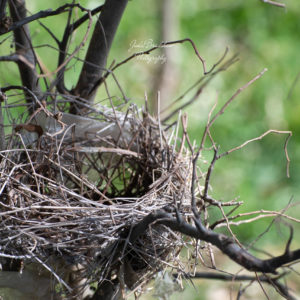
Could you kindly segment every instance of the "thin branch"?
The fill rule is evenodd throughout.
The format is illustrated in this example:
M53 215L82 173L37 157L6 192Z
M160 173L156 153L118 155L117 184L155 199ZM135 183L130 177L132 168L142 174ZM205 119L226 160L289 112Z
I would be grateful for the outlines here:
M59 45L59 41L58 39L52 31L45 25L40 21L38 21L40 25L41 26L45 29L56 43L58 45Z
M288 287L280 283L279 280L280 279L287 275L287 273L282 273L279 275L274 277L270 277L266 275L257 276L243 275L225 274L221 273L203 272L197 272L194 274L183 274L183 277L187 279L201 279L218 280L234 282L243 281L259 281L270 285L276 288L277 291L284 297L289 300L296 300L296 298L289 293L289 291ZM177 278L179 274L173 274L174 277Z
M287 148L288 142L292 135L292 132L290 131L282 131L270 129L271 130L269 130L265 132L261 135L255 138L248 140L239 146L238 146L223 153L218 156L218 159L231 153L244 147L248 144L255 141L260 140L266 136L271 133L280 134L288 134L288 136L286 139L284 146L284 150L287 162L286 171L287 177L290 177L289 173L290 159L289 157Z
M182 94L173 101L161 112L165 112L165 110L171 110L172 105L173 106L185 97L189 92L195 88L203 81L207 78L207 76L203 76L200 78L191 86ZM238 61L237 55L234 55L233 57L228 60L221 66L215 71L210 74L211 78L212 77L219 73L219 72L227 70L231 65ZM220 62L225 59L225 54L227 54L227 51L225 51L224 55L220 60Z
M202 92L204 87L207 85L209 80L206 80L198 89L192 98L173 111L162 120L163 124L164 123L174 116L177 115L180 110L182 110L190 105L199 97Z
M198 88L196 92L192 98L191 99L172 111L171 113L162 120L163 123L166 122L174 116L181 110L192 104L199 96L202 92L203 90L214 77L214 76L220 72L225 71L233 64L238 60L236 56L234 56L227 61L215 71L209 74L208 76L200 78L200 79L193 87L199 84L203 81L204 81ZM177 102L182 99L185 95L187 93L184 93L184 94L175 100L175 102ZM187 92L191 90L189 88L189 90Z
M250 223L258 220L264 218L272 217L277 216L282 217L297 223L300 223L300 220L287 215L282 213L282 212L271 211L263 210L258 210L260 211L255 211L247 213L243 213L230 217L228 217L228 220L233 220L240 217L258 214L258 216L248 219L236 222L229 222L230 225L237 226L244 224ZM217 227L222 227L227 225L219 225L227 221L225 219L221 219L210 225L210 229L213 229Z
M202 195L201 198L205 201L206 197L207 199L208 193L209 185L211 173L212 173L216 160L217 162L218 154L217 156L218 150L216 149L214 149L214 155L212 160L210 164L207 172L205 177L205 181L204 190Z
M78 46L75 49L63 63L57 67L57 69L52 72L51 72L44 74L39 75L38 77L48 77L57 73L61 70L65 68L65 67L74 57L82 48L86 42L89 34L92 23L92 19L90 13L91 12L87 13L90 15L90 19L87 30L82 40Z
M67 12L71 9L75 7L77 7L81 9L86 11L85 7L84 9L80 4L66 4L62 6L53 11L52 10L52 9L43 10L33 15L26 17L22 18L19 20L14 20L14 23L9 27L5 33L12 31L14 31L17 29L34 21L42 18L46 18L50 16L54 16L63 13ZM0 33L0 35L5 34L4 33Z
M270 300L270 299L262 284L261 283L261 282L256 272L255 273L257 281L259 284L264 294L268 300Z
M255 257L246 250L241 248L233 239L223 234L215 232L203 226L198 218L194 218L195 227L181 219L180 222L169 213L164 210L159 210L152 213L147 216L133 228L130 238L131 243L135 241L139 236L145 232L150 224L162 224L173 230L193 238L208 242L215 246L231 259L248 270L255 272L270 273L277 274L277 269L288 263L297 261L300 257L300 249L293 251L291 251L287 254L285 253L279 256L264 260Z
M86 13L86 14L72 24L69 25L67 29L67 30L69 33L70 34L80 27L85 21L89 20L90 16L89 17L89 13ZM104 6L105 5L101 5L97 7L90 11L90 14L93 16L102 11L102 10Z
M274 2L276 1L266 0L260 0L263 2L267 4L268 4L282 8L286 8L286 5L282 3Z
M289 225L290 231L290 236L288 241L286 245L286 248L285 253L289 253L290 249L290 245L293 238L293 227Z
M72 290L72 289L59 275L58 276L54 270L40 259L38 257L34 257L35 260L39 263L55 277L59 283L63 285L65 287L66 287L69 292L73 291Z
M238 95L248 87L262 76L267 70L266 68L262 71L252 79L243 86L236 91L230 98L221 108L213 117L209 123L207 127L209 129L219 116L223 114L225 110Z
M267 278L270 283L281 296L288 300L297 300L296 298L289 293L289 289L288 286L282 284L276 280L272 280L274 279L269 277L271 276L266 275Z
M195 158L194 157L192 162L193 170L192 176L191 189L191 207L194 215L198 218L200 218L200 216L197 209L195 194L195 184L197 176L197 163L199 156L199 152L197 152Z
M191 274L187 273L183 274L183 277L187 279L210 279L214 280L231 281L231 282L238 281L248 281L257 280L256 276L244 275L226 274L222 273L204 272L196 272L195 274ZM264 275L259 276L259 278L262 282L266 282L269 283L269 278ZM286 273L282 273L282 274L276 276L270 279L274 280L277 280L281 278L286 275L288 275ZM173 274L174 278L178 277L178 274Z
M58 42L59 48L58 67L63 64L64 61L67 54L66 50L67 48L68 42L70 38L72 33L82 25L85 21L89 20L91 16L93 16L101 11L103 7L103 5L97 7L90 12L87 13L79 19L73 23L66 26L63 37L61 41L62 42ZM67 91L65 86L64 83L64 79L65 67L62 67L57 74L57 88L60 93L64 93Z
M184 39L166 42L161 42L160 44L149 49L144 51L135 53L130 56L116 65L112 68L112 71L131 60L132 59L138 56L144 55L148 55L155 50L166 47L167 46L188 42L191 44L194 50L196 55L199 59L201 62L203 67L203 71L204 75L208 75L209 74L223 61L226 56L228 52L228 48L226 48L224 53L221 58L217 61L209 71L206 70L206 64L204 58L200 55L198 50L193 40L192 40L188 38Z
M9 61L19 63L21 62L28 66L30 68L34 70L35 66L29 61L26 58L26 57L20 54L16 53L13 54L5 56L0 56L0 61Z
M207 135L211 135L209 134L210 132L210 126L211 126L210 124L211 116L215 109L217 105L218 101L218 99L217 98L215 103L216 104L214 104L209 112L207 121L205 129L201 139L200 146L198 151L201 151L204 147L204 146L206 139ZM215 150L215 147L214 148Z
M212 72L225 58L228 52L228 48L226 48L225 52L218 62L214 64L212 69L206 74L210 76L203 76L185 92L162 111L163 112L168 109L176 103L180 101L185 95L202 82L204 82L198 89L194 95L190 100L183 104L167 116L163 118L162 123L164 123L177 114L181 110L190 105L197 99L202 92L203 88L209 83L216 74L227 69L238 60L235 55L223 64L220 68L213 72ZM163 46L159 45L147 50L142 52L135 53L119 63L106 72L104 76L99 79L95 84L90 93L96 92L95 91L111 73L112 75L114 70L136 57L142 55L149 54L153 51ZM179 43L186 40L180 40L178 41L173 41L168 43Z
M288 92L287 99L288 100L290 100L294 90L297 85L300 78L300 73L299 71L295 78Z

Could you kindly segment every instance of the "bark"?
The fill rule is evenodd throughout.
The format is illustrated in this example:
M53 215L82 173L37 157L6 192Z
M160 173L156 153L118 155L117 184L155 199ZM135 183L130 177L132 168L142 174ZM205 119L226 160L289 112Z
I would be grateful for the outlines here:
M0 20L6 16L6 10L7 0L2 0L0 3Z
M32 46L29 28L27 24L14 30L15 46L17 54L19 54L23 56L25 60L24 61L18 60L18 66L22 83L22 85L29 89L31 91L39 98L41 95L37 74L35 66L37 62L37 60ZM26 16L26 9L24 0L10 0L9 3L10 14L13 22L17 22L23 20ZM34 100L31 95L25 92L26 100L27 102L34 103Z
M77 85L73 92L73 94L92 102L95 95L95 85L101 77L105 69L109 52L115 35L122 16L129 0L107 0L104 5L95 27L89 47L86 55L85 60ZM71 110L72 114L78 112L78 108L72 107Z
M170 213L163 210L159 210L148 215L138 224L132 230L129 241L132 243L147 230L149 225L153 223L158 224L162 224L173 230L193 238L208 242L217 247L222 253L226 255L232 260L246 269L253 272L272 273L277 275L277 269L285 265L286 264L294 262L300 259L300 249L290 251L288 246L283 254L266 260L260 259L252 255L246 250L236 243L234 239L223 234L215 232L203 226L200 220L195 216L194 220L195 226L187 223L181 219L177 211L177 216L175 219Z

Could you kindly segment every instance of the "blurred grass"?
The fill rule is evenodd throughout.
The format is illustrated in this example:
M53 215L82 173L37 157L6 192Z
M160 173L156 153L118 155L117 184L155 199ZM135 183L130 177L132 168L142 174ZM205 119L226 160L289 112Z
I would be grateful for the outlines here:
M300 8L298 0L283 1L288 9L282 9L254 0L245 1L241 0L189 1L177 0L180 28L177 38L191 38L210 67L221 57L226 47L230 47L230 56L238 52L240 60L227 71L217 76L197 101L186 110L189 117L189 131L191 138L199 141L210 109L218 98L217 110L238 89L265 68L269 71L253 85L243 92L217 121L211 130L213 137L222 152L241 144L246 140L258 136L268 129L293 130L293 136L289 143L288 149L291 160L290 178L286 178L286 162L283 149L285 136L271 135L217 162L212 179L212 193L215 198L227 201L237 197L245 203L236 213L259 209L276 210L284 209L292 197L292 202L299 202L300 136L300 57L299 53L300 45ZM154 44L159 44L159 0L151 1L134 0L129 2L113 45L108 64L115 60L119 62L134 53L130 48L132 41L143 42L152 39ZM134 59L118 69L115 73L126 94L134 102L142 106L145 92L151 94L152 83L157 73L158 64L150 63L138 59ZM202 66L189 43L173 46L178 47L176 62L181 75L176 90L167 100L171 101L184 91L202 75ZM242 242L249 243L265 230L271 221L271 217L233 229ZM284 249L284 244L288 237L288 231L276 221L270 231L255 245L257 247L276 243L277 249ZM10 63L1 63L1 69L5 70L0 77L0 85L19 84L16 65ZM49 70L54 71L57 66L57 51L45 46L38 48L38 55ZM49 42L49 35L35 22L30 24L34 45L49 45L56 47L53 41ZM42 20L43 24L49 26L60 39L62 36L67 14ZM79 61L70 66L66 79L68 88L74 86L78 77L81 65ZM29 10L35 12L46 7L44 1L27 1ZM0 46L0 55L6 55L14 51L10 44L11 38ZM81 41L86 27L77 31L72 41L72 50ZM188 292L179 296L189 299L214 299L202 297L201 292L194 296ZM299 219L299 208L296 206L286 212ZM47 7L57 8L63 2L59 0L48 2ZM112 94L120 94L114 82L110 80L109 84ZM100 2L87 0L79 2L92 8ZM104 90L100 89L98 99L106 98ZM218 217L218 212L211 211L211 218ZM79 55L83 60L85 50L81 50ZM296 232L300 229L298 224L293 224ZM299 240L295 239L293 244L299 246ZM160 55L159 49L151 55ZM135 49L139 51L147 49Z

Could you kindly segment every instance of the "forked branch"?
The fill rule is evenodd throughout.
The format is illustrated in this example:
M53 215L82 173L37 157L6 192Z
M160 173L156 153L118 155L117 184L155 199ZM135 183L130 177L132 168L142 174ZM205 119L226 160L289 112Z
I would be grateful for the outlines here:
M15 46L17 54L20 54L23 60L18 59L18 65L21 78L23 86L24 86L30 90L39 97L41 93L39 85L35 66L37 61L35 53L32 46L30 34L29 29L27 23L21 27L18 27L14 30ZM10 12L12 19L14 23L20 22L26 18L26 9L24 0L17 1L15 0L11 0L9 3ZM31 95L26 93L26 100L31 103L33 99L32 100Z
M102 74L105 69L109 52L115 35L122 16L128 2L128 0L107 0L104 5L101 13L95 27L90 44L89 45L84 64L78 81L76 87L73 92L73 94L85 99L92 101L95 93L91 93L96 82L101 78ZM73 106L71 109L72 114L78 112L77 108Z
M250 271L257 272L277 274L277 269L289 263L294 262L300 258L300 249L286 252L279 256L264 260L257 258L244 249L239 246L232 238L220 233L215 232L203 226L199 218L194 218L195 226L188 223L181 218L179 219L173 216L173 214L165 211L166 210L159 210L146 216L138 225L136 225L132 231L130 241L134 241L139 236L146 231L151 224L162 224L173 230L193 238L208 242L215 246L235 262Z

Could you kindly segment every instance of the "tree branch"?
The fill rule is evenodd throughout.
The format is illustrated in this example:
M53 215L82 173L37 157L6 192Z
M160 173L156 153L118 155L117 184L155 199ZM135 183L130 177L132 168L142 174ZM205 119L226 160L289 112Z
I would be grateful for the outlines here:
M34 69L34 65L29 62L24 56L20 54L15 53L10 55L4 56L0 56L0 61L10 61L12 62L19 63L21 62L28 66L29 68Z
M23 25L25 26L19 27L14 30L15 46L17 54L21 54L26 62L18 59L18 65L21 78L23 86L24 86L30 90L39 97L41 94L35 67L37 61L36 56L32 47L31 39L29 30L28 25ZM26 18L26 9L24 0L10 0L9 3L10 13L14 23L22 20ZM25 93L26 99L27 102L31 103L33 99L29 93Z
M2 19L6 16L6 12L7 0L2 0L0 3L0 21L2 21Z
M245 275L241 275L227 274L207 272L197 272L194 274L184 274L183 276L187 279L205 279L218 280L235 282L240 281L255 281L259 280L259 281L270 285L275 287L281 295L290 300L296 300L296 298L292 296L289 292L288 287L287 287L279 282L278 280L286 275L286 273L283 273L273 278L265 275L258 276L260 277ZM173 274L174 277L177 278L179 274Z
M261 0L262 2L275 6L282 8L285 8L286 6L285 4L269 0Z
M68 42L73 32L86 21L90 18L90 15L92 16L98 13L102 10L103 6L104 5L101 5L92 10L90 14L89 13L87 13L79 19L73 23L66 26L62 40L59 43L59 50L58 67L62 65L64 62L67 53L66 49L67 49ZM60 93L64 93L66 92L66 88L64 84L64 79L65 67L63 67L57 74L57 89Z
M81 73L75 89L73 90L73 94L79 96L92 102L95 94L93 90L95 83L101 78L102 74L105 69L109 52L118 26L128 1L129 0L106 0L103 8L95 27L89 47L85 58L85 62L81 71ZM70 112L75 113L80 109L73 106L70 110Z
M27 17L26 18L24 14L23 17L18 19L14 19L14 21L12 25L8 28L6 32L0 33L0 35L12 31L14 31L27 24L31 22L42 18L46 18L50 16L54 16L63 13L67 12L74 7L78 7L82 10L87 10L78 4L66 4L62 6L53 11L50 9L40 11L37 13L33 15ZM25 8L25 3L24 6Z
M175 231L179 232L193 238L201 240L210 243L215 246L231 259L248 270L255 272L270 273L277 274L276 270L286 264L300 259L300 249L293 251L289 251L279 256L264 260L257 258L244 249L239 246L232 238L220 233L215 232L209 229L204 227L199 219L194 218L195 226L192 225L186 222L181 218L180 220L164 210L159 210L152 213L147 216L138 224L133 229L130 238L130 242L134 242L137 238L147 230L148 226L155 223L164 225Z

